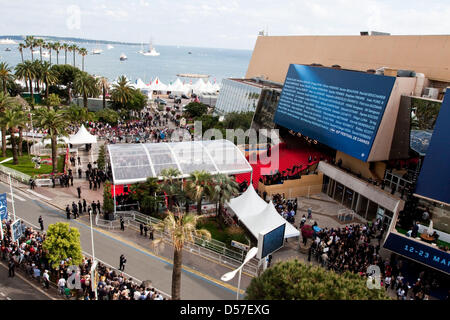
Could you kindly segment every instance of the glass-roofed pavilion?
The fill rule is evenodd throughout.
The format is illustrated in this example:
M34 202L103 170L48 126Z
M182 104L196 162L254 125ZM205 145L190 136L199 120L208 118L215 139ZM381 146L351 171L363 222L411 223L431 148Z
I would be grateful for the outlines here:
M146 181L147 177L156 177L162 180L161 171L168 168L178 169L182 174L180 178L188 177L192 171L203 170L213 174L221 173L226 174L235 174L252 172L252 168L240 150L231 142L227 140L208 140L206 141L194 141L162 143L130 144L114 144L108 145L108 150L110 158L113 180L113 184L117 185L122 184L128 184Z

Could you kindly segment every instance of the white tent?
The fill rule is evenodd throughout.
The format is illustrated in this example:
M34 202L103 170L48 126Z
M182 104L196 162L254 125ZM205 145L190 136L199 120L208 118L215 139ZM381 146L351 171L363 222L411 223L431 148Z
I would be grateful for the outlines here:
M197 80L196 83L191 86L192 89L194 93L199 94L206 91L206 85L204 81L201 78Z
M97 143L97 137L89 133L86 128L82 125L79 130L76 134L70 136L68 143L73 144L86 144Z
M213 86L215 91L220 91L220 85L218 83L214 83Z
M210 81L207 81L206 85L205 86L205 92L208 93L215 93L216 91L214 87Z
M151 83L150 88L153 91L167 91L167 85L166 85L160 81L160 80L157 76L156 79Z
M287 238L300 236L300 232L280 215L271 200L269 204L268 204L258 195L251 184L245 192L237 198L231 199L228 205L257 240L259 233L271 227L275 228L285 223L286 227L284 237Z
M135 87L138 89L148 89L148 87L140 78L136 80L136 82Z
M171 90L167 89L167 91L170 91L177 94L187 93L190 90L186 87L185 86L178 77L175 82L171 85Z

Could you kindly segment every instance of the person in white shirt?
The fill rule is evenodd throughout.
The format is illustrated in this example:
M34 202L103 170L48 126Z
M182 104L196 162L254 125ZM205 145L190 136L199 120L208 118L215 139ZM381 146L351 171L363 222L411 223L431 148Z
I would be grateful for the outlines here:
M47 289L49 289L49 284L50 280L49 277L48 270L45 270L44 275L43 273L44 287Z
M385 288L386 290L389 289L391 282L391 278L390 276L386 276L384 281L385 283Z
M59 291L63 296L65 293L66 279L63 277L62 277L58 280L58 285Z

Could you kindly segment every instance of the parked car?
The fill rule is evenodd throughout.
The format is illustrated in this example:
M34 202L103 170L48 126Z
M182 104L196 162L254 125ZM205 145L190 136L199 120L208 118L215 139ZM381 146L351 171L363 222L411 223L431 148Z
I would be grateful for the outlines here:
M168 98L171 99L175 99L176 96L172 94L169 94Z
M198 96L194 93L192 93L191 96L191 98L195 98L194 99Z
M181 104L182 101L181 98L175 98L174 101L175 104Z
M189 99L189 98L186 94L182 94L181 98L182 97L184 99Z
M156 102L154 103L165 105L168 103L166 101L160 98L156 98L154 101Z

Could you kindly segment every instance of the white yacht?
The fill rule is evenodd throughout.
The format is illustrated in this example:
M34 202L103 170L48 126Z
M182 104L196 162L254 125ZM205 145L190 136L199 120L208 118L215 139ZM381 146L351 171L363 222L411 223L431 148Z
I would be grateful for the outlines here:
M0 44L17 44L17 42L11 39L7 38L5 39L0 39Z
M110 50L114 48L115 47L110 44L108 44L107 47L108 50Z
M123 53L122 53L119 59L121 60L119 61L123 61L127 60L127 56Z
M104 51L103 50L99 48L96 48L92 50L92 54L96 55L94 54L100 54Z
M159 56L160 54L160 53L156 51L156 49L152 46L152 42L150 40L149 46L149 50L144 52L142 49L138 52L144 55L145 56Z

